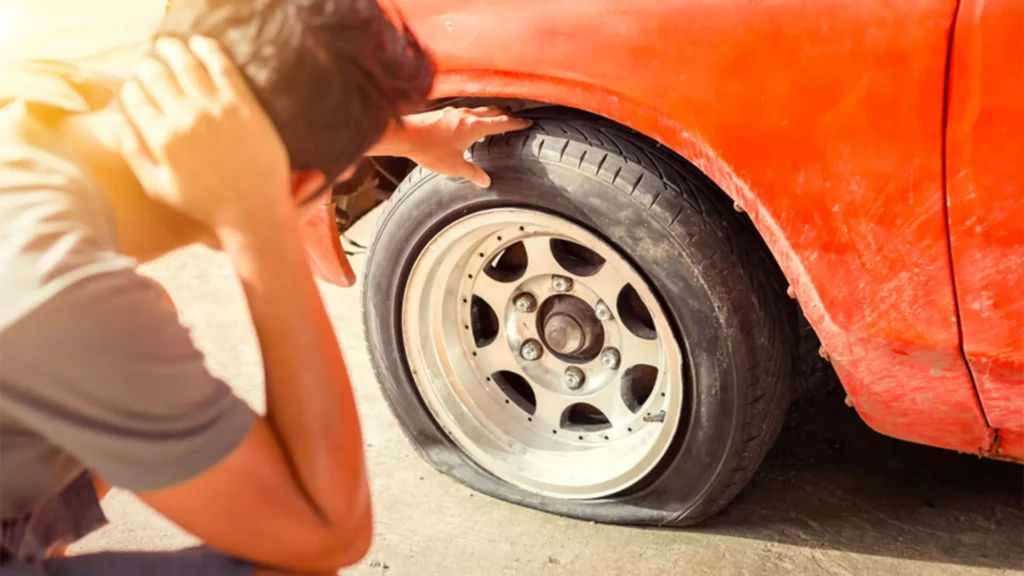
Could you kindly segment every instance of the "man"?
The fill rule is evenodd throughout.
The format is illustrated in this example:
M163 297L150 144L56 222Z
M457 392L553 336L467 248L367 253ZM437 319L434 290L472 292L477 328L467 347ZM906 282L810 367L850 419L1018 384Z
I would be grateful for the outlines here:
M281 572L329 573L360 560L371 542L372 520L359 425L345 364L305 259L297 224L304 206L315 202L365 154L405 155L434 170L488 185L487 175L462 158L466 148L481 137L527 126L492 109L456 110L407 115L422 104L432 84L433 65L411 35L390 21L372 0L174 0L150 55L115 97L101 82L49 65L27 65L5 73L0 94L0 332L0 573L62 574L201 574ZM159 287L135 271L135 265L197 241L225 250L244 288L262 352L266 380L267 414L257 415L209 372L173 311L163 304ZM184 552L57 557L58 550L105 523L97 502L108 484L127 489L209 546Z

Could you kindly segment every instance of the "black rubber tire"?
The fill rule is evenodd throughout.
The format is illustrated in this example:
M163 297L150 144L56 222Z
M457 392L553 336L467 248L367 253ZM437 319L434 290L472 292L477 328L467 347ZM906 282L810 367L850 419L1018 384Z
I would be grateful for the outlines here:
M732 500L752 476L778 434L789 403L796 337L796 313L779 271L748 219L734 211L726 195L697 169L635 133L598 118L560 111L536 110L525 115L536 120L530 130L492 138L473 146L470 156L494 179L491 188L483 191L464 180L440 176L418 168L406 178L383 211L369 255L363 293L364 319L372 360L385 397L410 440L430 465L474 489L502 500L566 516L607 523L686 526L711 516ZM408 272L426 242L447 224L472 212L502 206L532 207L573 220L614 244L643 273L669 313L686 358L685 417L673 444L657 468L635 490L599 500L565 500L535 495L508 484L480 468L450 441L425 408L409 373L400 332L402 299Z

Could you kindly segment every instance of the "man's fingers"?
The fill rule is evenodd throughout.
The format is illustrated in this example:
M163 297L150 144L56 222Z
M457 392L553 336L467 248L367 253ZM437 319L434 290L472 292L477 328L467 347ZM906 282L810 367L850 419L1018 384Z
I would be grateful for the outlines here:
M189 51L184 42L176 38L162 37L155 41L154 51L166 64L175 77L178 84L186 96L213 95L216 90L214 84L202 63Z
M491 185L491 180L488 174L478 166L466 160L459 175L482 188L487 188Z
M524 129L532 125L533 122L530 120L502 115L497 117L480 118L477 121L480 136L494 135L512 131L516 131Z
M133 168L137 167L144 168L155 164L153 160L152 155L132 126L126 126L121 137L121 151L124 158Z
M471 109L471 112L476 116L480 118L505 116L506 112L498 107L492 106L485 106Z
M122 131L121 140L121 155L145 188L151 188L155 182L157 166L151 153L135 129L127 122Z
M136 73L136 77L139 86L150 98L157 108L165 112L169 112L179 106L184 94L167 65L157 58L147 57L140 64Z
M132 129L136 131L142 145L148 150L152 150L157 139L162 138L161 114L136 80L132 79L125 83L120 92L120 102L128 121L131 125Z
M220 91L227 95L236 97L248 94L248 85L230 58L216 41L202 36L194 36L189 39L188 45L193 54L201 61L214 85Z

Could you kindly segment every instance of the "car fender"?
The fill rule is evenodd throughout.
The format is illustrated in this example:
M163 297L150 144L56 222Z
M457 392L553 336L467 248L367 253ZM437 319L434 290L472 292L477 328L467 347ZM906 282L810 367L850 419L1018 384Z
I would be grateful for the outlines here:
M994 431L987 426L961 352L951 277L942 172L943 105L948 39L956 4L953 0L897 4L879 0L856 2L776 2L753 6L746 2L623 0L587 4L564 0L534 1L400 0L401 12L438 61L435 97L521 98L576 108L606 117L652 138L699 167L750 217L782 269L861 417L875 430L897 438L969 452L987 452L994 440Z

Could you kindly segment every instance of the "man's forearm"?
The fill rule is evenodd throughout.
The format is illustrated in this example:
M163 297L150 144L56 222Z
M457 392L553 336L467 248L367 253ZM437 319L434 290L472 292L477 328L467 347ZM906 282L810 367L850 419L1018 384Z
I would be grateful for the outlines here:
M361 501L368 506L361 435L351 385L338 343L306 260L294 216L285 214L268 222L250 224L246 230L225 235L222 241L245 290L262 353L266 380L267 418L277 435L305 492L326 521L347 521L337 516L357 513L350 506Z

